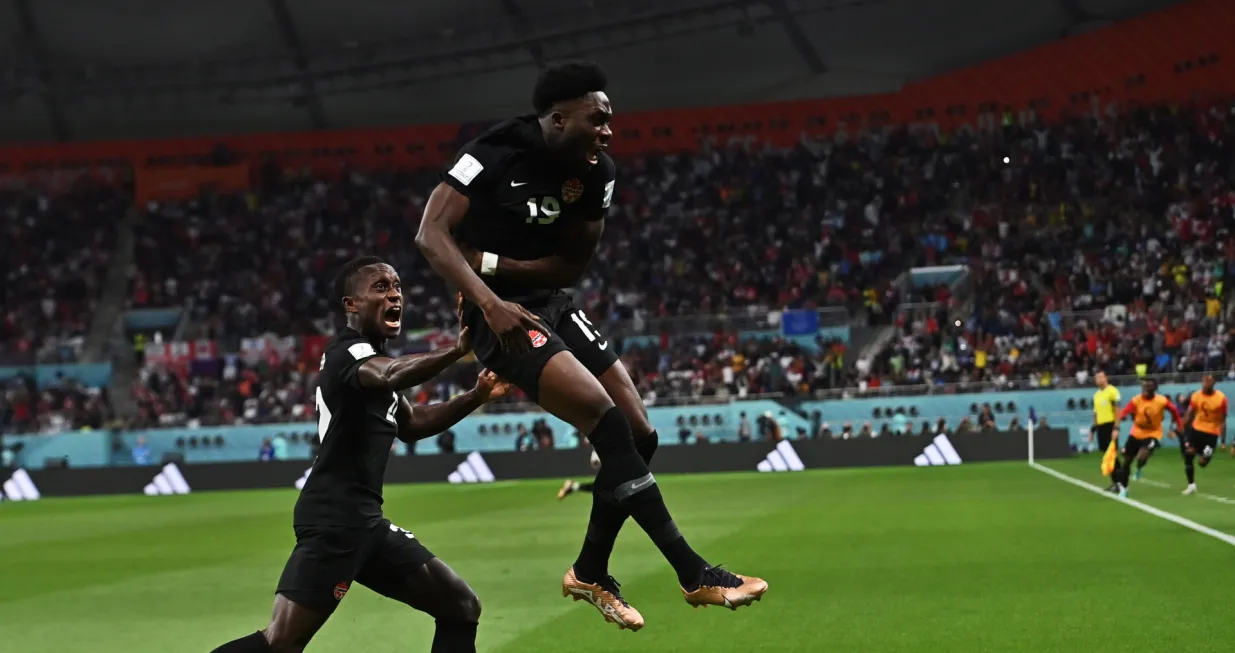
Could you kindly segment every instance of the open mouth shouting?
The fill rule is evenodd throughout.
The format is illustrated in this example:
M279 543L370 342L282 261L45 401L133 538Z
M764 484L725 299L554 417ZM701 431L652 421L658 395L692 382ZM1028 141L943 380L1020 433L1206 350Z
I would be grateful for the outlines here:
M589 151L587 159L590 164L597 164L600 152L607 150L608 146L606 143L596 143Z
M383 323L388 329L397 330L401 327L402 307L397 305L388 308L383 314Z

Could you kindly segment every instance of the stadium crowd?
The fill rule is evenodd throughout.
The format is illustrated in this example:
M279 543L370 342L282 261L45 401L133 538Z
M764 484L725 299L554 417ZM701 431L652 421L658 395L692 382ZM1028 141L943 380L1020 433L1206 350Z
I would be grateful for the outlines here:
M596 322L782 308L842 306L898 331L891 345L873 360L861 359L839 342L819 342L816 350L780 340L740 341L730 332L631 341L622 355L648 403L775 392L797 394L855 386L858 393L892 385L993 382L1031 388L1082 382L1098 367L1117 373L1235 369L1235 338L1227 327L1225 289L1235 255L1234 115L1229 104L1202 109L1161 107L1077 118L1048 126L1037 124L943 134L922 127L807 138L786 152L731 145L696 154L620 159L618 195L599 251L575 294ZM406 299L405 330L454 329L453 301L410 243L437 171L347 172L331 180L271 170L251 193L142 207L131 292L135 308L190 304L205 333L230 352L240 339L264 334L301 335L333 329L328 280L339 263L364 251L391 260L403 277ZM147 368L134 389L142 424L279 420L311 415L314 370L297 361L224 366L222 374L182 377ZM917 288L897 278L909 265L966 265L970 281L962 288L937 285ZM472 385L475 365L463 365L421 392L424 400L438 400ZM65 261L106 263L106 247L82 246ZM930 307L901 311L909 302L937 302Z
M86 176L65 188L52 189L49 183L34 182L0 190L0 259L4 260L3 281L0 285L0 364L60 363L76 361L103 283L115 244L116 226L132 204L124 192Z
M1217 370L1235 374L1235 332L1229 329L1225 292L1235 261L1235 115L1226 104L1201 110L1141 109L1099 123L1081 118L1050 129L1012 129L1007 150L1011 164L991 183L973 185L975 211L932 242L931 257L939 262L967 264L974 280L972 302L944 296L936 308L898 315L898 339L872 366L871 378L894 382L1023 383L1030 387L1055 385L1062 379L1084 383L1098 367L1112 374L1157 373Z
M0 433L57 433L67 430L102 428L114 419L115 413L111 403L108 388L88 387L61 375L50 384L40 389L33 378L27 375L20 375L0 384Z

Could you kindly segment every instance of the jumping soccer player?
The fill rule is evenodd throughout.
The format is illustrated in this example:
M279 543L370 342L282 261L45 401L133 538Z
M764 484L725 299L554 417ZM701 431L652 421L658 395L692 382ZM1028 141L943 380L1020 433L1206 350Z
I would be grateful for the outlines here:
M400 334L403 303L400 281L393 268L375 257L362 257L344 264L333 289L346 314L346 326L330 340L321 359L317 403L320 449L293 512L297 543L278 582L272 618L266 629L216 648L214 653L260 653L301 651L331 615L354 581L436 618L436 630L431 649L432 653L474 653L480 603L469 585L408 532L382 517L383 478L394 438L410 443L441 433L485 403L506 393L510 386L487 370L482 371L473 390L441 404L413 407L400 391L426 382L469 351L469 329L461 329L456 346L392 359L384 353L385 341Z
M1093 396L1094 423L1090 430L1089 441L1097 440L1097 450L1101 455L1105 453L1110 444L1115 425L1116 411L1121 399L1118 389L1109 384L1107 374L1103 371L1099 371L1095 376L1095 381L1098 389ZM1107 492L1118 492L1118 473L1119 467L1117 455L1115 469L1111 474L1111 485L1107 488Z
M1223 393L1215 388L1215 379L1213 375L1207 375L1203 377L1201 390L1192 394L1183 422L1185 426L1182 445L1184 451L1185 469L1188 485L1183 494L1188 495L1196 493L1194 460L1199 457L1199 465L1203 468L1209 464L1219 445L1219 437L1222 444L1226 444L1226 421L1228 409L1227 399Z
M1127 497L1129 479L1133 458L1137 464L1135 479L1140 479L1143 468L1155 450L1160 446L1163 435L1163 421L1166 411L1171 414L1174 428L1178 429L1184 423L1176 407L1167 397L1156 394L1157 382L1151 379L1145 379L1142 384L1142 393L1134 397L1117 416L1117 423L1129 416L1133 416L1133 427L1122 451L1125 460L1119 468L1118 489L1120 497ZM1119 437L1116 429L1113 437ZM1173 431L1171 437L1176 437Z
M590 493L594 492L595 483L580 483L571 479L566 479L556 495L559 501L576 492L583 492ZM594 449L590 456L590 464L593 469L599 471L601 464L597 454Z
M433 269L467 297L463 322L473 330L477 357L488 367L517 386L541 407L585 433L603 464L596 478L590 521L580 554L563 579L563 595L587 599L610 621L622 628L642 628L644 618L620 595L617 582L608 574L608 561L619 530L629 514L674 567L687 604L746 606L767 591L766 581L737 575L708 563L691 548L674 523L648 465L659 441L632 381L610 345L562 289L579 281L598 244L615 187L615 167L605 151L611 138L611 110L605 73L593 63L566 63L545 68L532 92L535 112L496 125L464 147L429 198L416 240Z

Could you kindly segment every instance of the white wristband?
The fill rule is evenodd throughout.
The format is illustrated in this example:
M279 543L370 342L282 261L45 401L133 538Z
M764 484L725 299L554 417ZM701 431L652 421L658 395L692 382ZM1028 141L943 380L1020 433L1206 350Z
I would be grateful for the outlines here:
M498 255L490 252L484 252L482 256L481 269L480 271L482 275L493 276L496 274L499 259Z

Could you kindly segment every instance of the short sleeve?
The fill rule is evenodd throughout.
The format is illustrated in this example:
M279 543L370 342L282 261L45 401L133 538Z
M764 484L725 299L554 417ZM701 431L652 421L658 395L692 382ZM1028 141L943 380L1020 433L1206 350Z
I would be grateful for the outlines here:
M611 206L615 187L616 169L613 161L606 153L602 152L588 177L590 181L585 189L584 206L581 212L582 218L587 221L596 221L604 219L607 215Z
M358 390L362 388L358 376L358 371L364 362L381 354L369 343L360 338L340 343L326 352L325 356L323 373L329 376L336 387L345 387Z
M483 191L488 190L500 176L498 170L504 157L500 149L479 141L472 141L460 149L451 165L442 175L442 181L469 198L478 190Z

